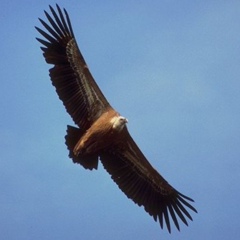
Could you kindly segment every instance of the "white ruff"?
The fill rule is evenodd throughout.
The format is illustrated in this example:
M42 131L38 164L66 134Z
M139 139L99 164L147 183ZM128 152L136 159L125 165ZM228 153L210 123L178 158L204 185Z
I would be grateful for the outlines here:
M113 123L113 128L114 130L121 131L125 125L128 121L125 117L121 116L117 116L119 117L113 117L111 120L112 125Z

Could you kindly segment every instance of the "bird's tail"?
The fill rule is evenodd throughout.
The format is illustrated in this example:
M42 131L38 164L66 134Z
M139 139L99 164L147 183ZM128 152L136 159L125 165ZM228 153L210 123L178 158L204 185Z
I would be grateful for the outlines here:
M67 125L67 134L65 137L65 142L68 148L69 152L69 157L74 161L72 162L80 164L86 169L91 169L89 170L96 169L97 169L98 165L98 155L83 155L79 154L77 157L73 152L73 150L75 146L84 133L84 131L78 128Z

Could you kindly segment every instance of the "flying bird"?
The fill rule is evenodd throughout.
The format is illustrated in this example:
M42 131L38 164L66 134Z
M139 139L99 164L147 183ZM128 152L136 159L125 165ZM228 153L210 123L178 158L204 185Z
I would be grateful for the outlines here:
M43 36L43 39L36 38L42 45L43 56L48 64L55 65L49 70L52 83L55 88L58 95L73 120L78 127L67 126L67 134L65 138L69 152L69 156L73 161L90 170L97 169L99 160L101 161L104 167L113 180L124 193L137 204L144 207L145 211L156 221L160 223L162 229L165 223L170 234L172 221L180 232L179 220L188 225L187 218L192 220L189 210L197 212L195 208L190 204L193 200L179 192L166 181L151 165L136 144L129 133L126 125L128 120L113 109L96 83L78 47L67 11L56 5L56 10L50 6L50 14L45 11L45 13L48 23L39 19L45 30L36 27L37 31Z

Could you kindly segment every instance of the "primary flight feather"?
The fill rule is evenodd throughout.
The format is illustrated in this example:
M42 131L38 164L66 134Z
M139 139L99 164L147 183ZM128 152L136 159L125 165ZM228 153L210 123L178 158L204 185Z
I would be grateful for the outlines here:
M47 63L55 65L50 70L50 75L52 83L55 87L59 97L78 128L67 126L66 144L69 150L69 157L72 158L73 162L81 164L85 169L97 169L99 159L104 167L111 176L113 180L125 194L137 204L142 207L153 217L155 221L159 221L161 229L165 223L169 232L171 232L170 217L177 228L180 231L179 218L184 224L188 225L186 218L193 220L188 211L190 210L197 212L195 208L190 204L193 200L174 189L150 164L136 144L130 135L127 129L126 124L128 120L113 109L101 91L93 78L76 42L69 17L67 11L56 5L56 11L50 6L51 15L45 11L45 14L49 23L39 19L45 30L35 27L38 31L45 39L36 38L42 45L43 54Z

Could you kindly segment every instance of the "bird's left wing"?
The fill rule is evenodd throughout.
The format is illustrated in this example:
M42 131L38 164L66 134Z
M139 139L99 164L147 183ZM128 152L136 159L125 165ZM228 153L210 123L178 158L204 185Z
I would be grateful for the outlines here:
M45 29L45 31L37 27L36 28L40 34L44 37L44 39L36 38L43 45L42 50L47 63L53 64L55 66L50 69L50 75L52 82L56 89L56 90L66 109L74 121L81 129L85 130L104 112L110 107L109 103L104 96L93 78L81 53L77 45L67 11L64 8L64 14L57 4L57 12L50 5L51 17L45 10L45 14L49 22L49 25L41 19L39 19Z
M152 167L129 134L126 128L124 128L125 134L124 141L119 142L100 155L100 158L105 169L108 171L112 178L123 192L139 206L144 206L145 210L153 217L155 221L159 221L161 228L163 228L163 219L164 219L169 232L171 233L170 216L178 230L180 230L177 215L187 226L188 224L186 218L192 219L186 208L188 208L196 212L196 210L188 201L192 202L193 200L177 191Z

